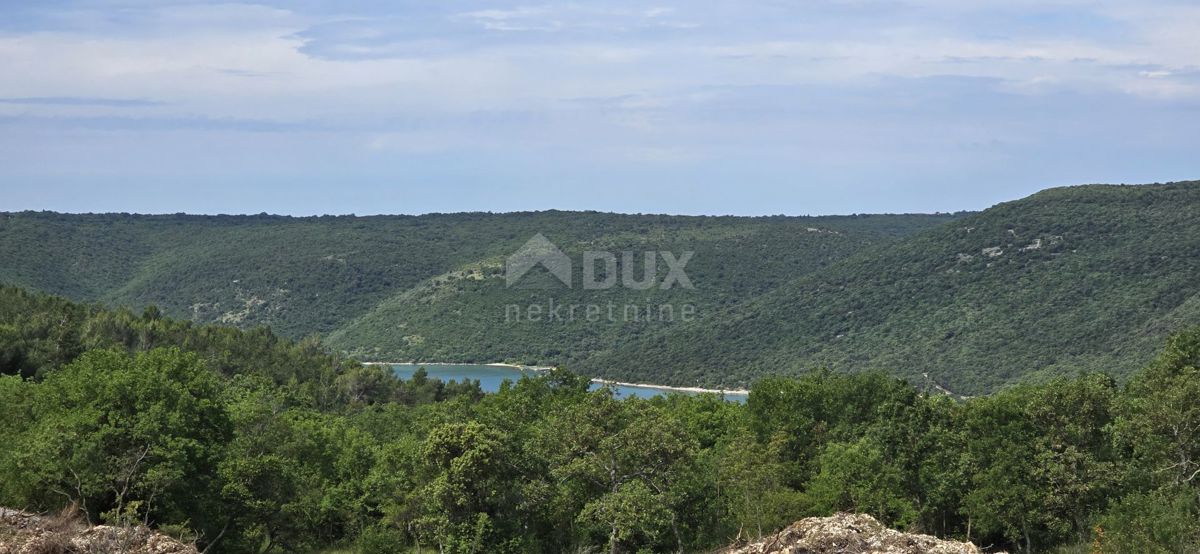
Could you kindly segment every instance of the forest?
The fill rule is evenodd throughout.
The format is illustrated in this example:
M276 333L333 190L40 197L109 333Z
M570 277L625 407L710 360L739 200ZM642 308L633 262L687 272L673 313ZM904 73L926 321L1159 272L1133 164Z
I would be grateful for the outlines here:
M0 259L22 261L0 265L0 282L87 302L140 309L153 304L170 317L249 328L266 325L282 336L298 340L318 335L328 348L368 361L512 362L539 365L575 364L578 360L657 329L657 325L504 325L505 306L554 299L556 303L617 303L692 304L701 318L760 295L793 278L819 270L853 254L954 219L961 214L794 217L671 216L548 211L500 214L468 213L409 216L327 216L317 217L22 213L0 213ZM644 292L617 286L607 291L505 287L504 260L536 234L542 234L569 254L577 265L584 250L695 253L686 269L696 288Z
M252 329L265 325L284 338L317 342L328 351L363 361L492 363L565 366L582 375L624 381L711 388L744 388L769 375L801 376L819 367L839 372L881 371L922 386L939 386L963 396L987 394L1014 385L1082 372L1106 372L1123 381L1150 362L1171 332L1200 324L1200 218L1200 181L1134 186L1090 185L1050 189L976 213L797 217L706 217L563 212L429 214L423 216L319 217L0 213L0 258L22 261L0 266L0 282L81 301L140 310L152 305L173 318ZM619 253L617 271L643 272L625 253L692 252L685 271L694 288L592 290L550 281L510 285L505 278L505 259L536 234L544 235L570 257L578 278L584 251ZM510 310L551 305L694 307L694 320L589 321L509 320Z
M315 340L292 342L263 329L246 330L174 320L152 307L136 314L3 286L0 300L0 505L46 512L74 505L93 522L149 525L215 552L701 552L768 533L802 517L844 511L866 512L892 526L1019 552L1195 552L1200 543L1200 354L1200 328L1172 334L1153 361L1126 379L1092 371L1004 388L989 396L961 399L879 372L847 374L824 371L756 380L745 405L708 395L616 400L608 390L587 392L588 380L560 368L483 395L476 383L441 383L419 374L404 382L386 370L327 353Z
M963 395L985 394L1013 385L1087 371L1104 371L1124 379L1148 363L1169 334L1183 327L1200 325L1200 227L1200 182L1139 186L1080 186L1045 190L843 258L818 271L801 275L745 302L731 305L693 325L670 328L603 350L572 365L583 372L619 376L647 367L676 382L730 382L747 385L762 375L801 374L819 366L844 371L878 370L917 382L927 380Z

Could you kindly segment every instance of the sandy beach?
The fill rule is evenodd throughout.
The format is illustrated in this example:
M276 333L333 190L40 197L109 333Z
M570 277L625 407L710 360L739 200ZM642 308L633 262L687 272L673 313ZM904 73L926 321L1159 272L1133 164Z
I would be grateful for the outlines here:
M682 392L703 393L734 395L748 395L750 391L745 389L712 389L697 387L683 387L638 383L634 383L615 381L597 378L593 378L591 381L598 384L629 387L676 391Z

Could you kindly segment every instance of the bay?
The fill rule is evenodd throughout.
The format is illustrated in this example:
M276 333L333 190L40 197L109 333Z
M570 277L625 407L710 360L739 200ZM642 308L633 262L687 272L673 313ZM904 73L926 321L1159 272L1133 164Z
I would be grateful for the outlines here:
M505 380L515 382L523 375L536 375L538 369L488 364L432 364L390 364L393 371L398 377L407 380L421 367L425 368L429 378L447 381L479 380L483 392L497 392ZM633 397L648 398L668 394L683 394L690 395L703 394L702 392L647 385L610 384L593 382L590 389L596 390L602 387L612 388L616 397L620 398ZM728 401L744 402L747 396L743 393L726 392L724 396Z

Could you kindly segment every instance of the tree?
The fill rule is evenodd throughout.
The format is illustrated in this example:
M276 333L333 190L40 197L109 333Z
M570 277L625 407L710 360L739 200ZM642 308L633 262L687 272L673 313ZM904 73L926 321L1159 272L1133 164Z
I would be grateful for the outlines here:
M901 469L893 465L885 458L882 448L867 437L852 443L830 443L818 458L819 472L810 483L807 493L815 508L821 512L851 511L871 514L890 525L902 527L909 525L916 519L917 511L908 498L903 482Z
M350 368L337 377L337 383L342 393L350 404L370 404L390 400L399 388L399 381L391 371L383 366L365 364Z
M1117 404L1114 431L1116 445L1128 455L1126 485L1135 491L1113 507L1101 524L1113 552L1123 544L1133 548L1125 551L1194 552L1200 545L1195 523L1200 517L1200 402L1200 327L1172 336L1162 354L1149 366L1132 379Z
M438 543L442 551L454 553L494 552L505 549L498 528L511 523L505 521L508 508L514 504L506 492L512 489L510 481L514 476L506 435L476 422L462 424L445 424L434 429L425 440L421 450L422 457L431 471L431 478L424 487L422 495L426 500L425 514L418 522Z
M781 460L784 439L778 438L765 446L760 444L747 428L732 430L727 442L721 447L718 473L721 490L729 512L737 527L737 539L749 537L752 530L754 539L761 539L765 533L788 523L800 511L798 493L784 486L785 468Z
M1200 328L1173 336L1168 342L1167 347L1157 360L1131 380L1120 405L1115 427L1118 443L1130 451L1138 468L1153 476L1153 485L1185 487L1200 495L1200 401Z
M571 489L587 500L579 511L578 521L599 526L607 531L609 551L615 553L635 537L651 543L667 529L659 528L664 523L670 530L677 549L683 549L675 510L671 509L681 498L676 486L695 458L695 443L669 415L645 402L636 400L616 401L609 391L598 391L589 395L554 421L543 445L551 462L552 476L572 483ZM646 499L651 494L658 502L652 510ZM667 507L666 517L659 509Z
M376 441L352 425L346 417L300 408L282 409L278 390L239 390L230 400L229 408L238 432L228 445L219 470L222 507L222 528L231 531L224 541L263 551L279 548L289 551L313 549L342 540L368 525L365 487L375 460Z
M1117 390L1115 381L1106 374L1089 374L1070 379L1060 378L1038 386L1022 388L1025 412L1035 427L1037 435L1034 441L1034 469L1031 475L1038 483L1041 499L1039 508L1044 515L1043 524L1050 541L1085 541L1090 534L1090 525L1093 514L1101 512L1115 492L1117 482L1116 457L1109 432Z
M1042 506L1039 486L1033 476L1037 470L1035 448L1036 431L1024 413L1017 393L1002 393L998 396L973 400L965 415L964 422L970 437L968 445L968 490L963 499L961 510L968 519L967 534L970 539L973 532L981 536L995 538L1014 544L1022 544L1025 553L1033 549L1033 534L1042 515Z
M31 396L35 391L36 384L23 380L19 375L0 375L0 422L4 422L0 427L0 502L7 504L16 499L28 499L37 497L39 484L28 478L25 468L20 465L22 456L20 445L25 441L24 434L33 421Z
M662 532L670 526L674 516L663 501L662 497L640 480L621 481L610 491L598 498L586 504L578 516L579 521L609 528L609 552L615 554L618 550L619 545L639 541L653 544Z
M59 497L59 502L77 502L91 514L109 521L125 521L132 516L144 521L208 523L195 517L212 487L221 447L231 433L229 418L220 401L221 382L200 363L196 356L173 349L158 349L133 356L115 351L92 351L48 377L35 390L32 412L35 422L18 443L16 464L36 483L35 488ZM52 507L51 495L28 499L38 506Z
M1133 552L1151 554L1189 554L1200 551L1200 530L1196 523L1200 518L1200 509L1194 496L1187 491L1167 489L1161 489L1148 493L1133 493L1119 500L1100 518L1095 530L1094 551L1117 554Z

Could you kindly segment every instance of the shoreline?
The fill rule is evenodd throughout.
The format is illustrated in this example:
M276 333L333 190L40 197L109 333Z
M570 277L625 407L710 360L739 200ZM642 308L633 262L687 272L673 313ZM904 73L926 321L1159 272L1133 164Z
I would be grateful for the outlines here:
M739 396L744 396L748 395L750 391L746 389L713 389L698 387L686 387L625 382L619 381L615 381L599 378L592 378L591 381L598 384L638 388L644 388L684 392L689 392L705 394L717 394Z
M553 366L526 366L501 362L487 363L465 363L443 362L360 362L364 365L411 366L481 366L500 367L516 369L524 371L549 371L555 369Z
M703 394L715 394L735 396L748 396L750 391L746 389L714 389L699 387L687 387L625 382L598 378L590 378L590 382L600 385L650 389ZM412 366L484 366L509 368L524 371L542 372L554 369L554 367L546 366L525 366L501 362L479 364L471 363L429 362L425 363L407 362L363 362L363 365Z

